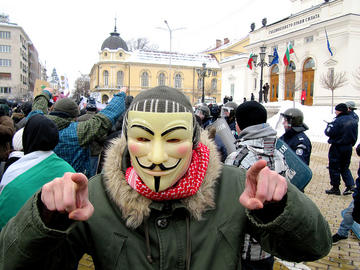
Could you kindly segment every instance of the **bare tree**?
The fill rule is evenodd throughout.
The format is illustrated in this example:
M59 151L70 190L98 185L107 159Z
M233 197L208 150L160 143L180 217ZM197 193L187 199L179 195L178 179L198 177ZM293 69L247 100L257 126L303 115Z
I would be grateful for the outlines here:
M322 74L320 78L320 82L322 86L323 87L332 91L332 96L331 113L333 113L334 101L334 92L337 88L341 88L343 86L347 83L346 72L334 72L334 69L329 69L329 70L326 74Z
M129 40L126 42L128 47L130 51L139 50L156 50L158 49L158 45L152 44L150 44L150 42L147 38L143 37L142 38L138 38Z
M89 76L85 74L81 74L81 76L76 79L75 82L75 91L73 95L73 96L76 100L80 100L81 95L82 96L89 97L90 95L90 78Z

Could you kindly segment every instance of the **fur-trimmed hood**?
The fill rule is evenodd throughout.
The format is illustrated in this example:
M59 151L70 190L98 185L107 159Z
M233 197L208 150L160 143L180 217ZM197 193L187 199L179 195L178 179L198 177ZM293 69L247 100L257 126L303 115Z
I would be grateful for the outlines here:
M106 157L104 165L104 183L109 196L120 209L128 227L135 228L139 226L143 221L145 217L149 216L151 211L150 206L153 200L144 197L130 186L125 179L123 168L129 166L130 162L126 157L127 150L125 137L123 136L120 138L114 139L110 147L106 152ZM215 144L212 140L208 138L208 131L202 131L200 137L200 142L207 146L210 151L209 165L203 182L196 194L190 197L181 200L194 219L200 220L204 212L215 207L214 189L217 179L221 173L222 164Z

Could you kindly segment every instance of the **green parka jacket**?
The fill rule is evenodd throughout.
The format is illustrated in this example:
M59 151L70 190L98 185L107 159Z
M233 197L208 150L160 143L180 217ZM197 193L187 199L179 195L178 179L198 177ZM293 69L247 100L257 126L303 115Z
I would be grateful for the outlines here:
M70 222L62 215L56 225L57 229L47 227L40 218L39 209L41 204L40 193L35 194L2 231L0 237L0 270L31 269L77 269L78 262L84 253L92 255L96 269L222 269L241 269L241 248L245 231L258 238L263 248L274 255L289 261L305 261L316 260L328 254L332 244L330 230L328 224L314 203L289 183L287 194L281 203L266 205L263 210L247 211L239 202L239 197L245 186L245 171L233 166L221 165L214 143L203 133L200 140L210 148L210 161L205 178L197 194L188 198L174 201L154 202L142 196L131 188L124 179L123 169L129 165L124 138L116 139L108 151L103 173L89 180L89 197L95 209L93 216L87 222Z

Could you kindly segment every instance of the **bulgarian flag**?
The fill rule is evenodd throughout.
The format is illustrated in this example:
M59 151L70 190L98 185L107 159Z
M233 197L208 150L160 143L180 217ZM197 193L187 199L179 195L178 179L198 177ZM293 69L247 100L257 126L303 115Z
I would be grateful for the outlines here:
M253 57L253 53L251 53L249 57L248 63L247 66L249 69L250 67L251 71L253 66L252 65L253 59L254 61Z
M285 65L285 66L289 65L290 61L290 54L294 53L294 50L292 44L289 42L284 56L283 61Z

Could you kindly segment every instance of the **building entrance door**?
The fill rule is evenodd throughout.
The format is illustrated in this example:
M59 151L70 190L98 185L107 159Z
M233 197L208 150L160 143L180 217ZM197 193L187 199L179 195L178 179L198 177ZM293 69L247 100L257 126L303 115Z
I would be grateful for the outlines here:
M278 65L274 65L271 69L270 82L270 102L277 102L278 100L279 81L279 70Z
M310 107L313 103L313 99L314 81L314 70L315 64L312 58L308 58L305 62L304 64L302 80L302 88L305 89L306 93L305 105L310 105Z
M291 100L291 102L294 98L295 84L295 74L294 70L296 69L295 65L293 61L290 61L289 65L286 67L285 78L284 100Z

